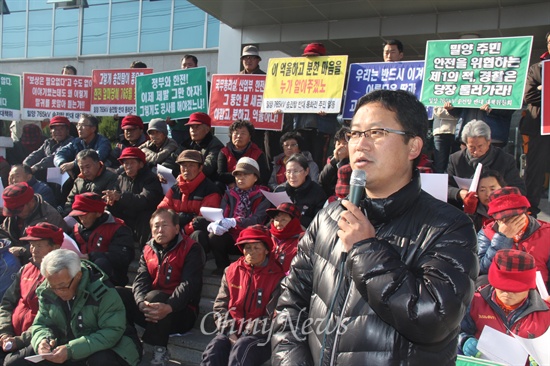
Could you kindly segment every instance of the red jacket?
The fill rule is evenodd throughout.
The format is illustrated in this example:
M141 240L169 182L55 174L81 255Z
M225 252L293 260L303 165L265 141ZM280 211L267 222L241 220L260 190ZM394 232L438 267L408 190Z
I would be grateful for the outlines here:
M198 176L190 182L184 181L180 174L177 178L176 184L173 185L157 208L166 208L171 209L178 213L182 212L186 213L190 213L196 216L200 216L200 207L220 207L221 196L216 185L201 172ZM194 231L191 220L183 229L188 236Z
M227 163L227 172L233 172L236 167L237 162L236 158L231 151L227 146L226 146L221 149L221 153L226 157ZM259 157L263 154L262 150L254 143L250 143L250 145L243 155L243 157L249 157L257 161L258 161Z
M85 229L81 224L77 223L74 226L73 232L75 240L78 244L81 251L84 254L95 252L107 252L112 239L118 229L124 225L124 221L113 216L114 221L110 219L106 222L96 227L89 236L87 242L83 237L79 231Z
M278 262L268 257L268 262L266 266L262 267L255 267L251 266L245 262L244 257L240 257L237 261L231 264L227 269L225 273L225 282L227 286L226 290L229 295L229 301L227 309L232 319L236 321L235 329L239 329L241 324L245 319L252 320L266 315L266 308L270 300L273 293L278 287L281 280L284 276L284 272Z
M40 269L31 263L27 263L22 270L19 284L20 290L20 296L19 301L13 312L12 319L12 323L15 336L19 336L31 326L38 311L38 298L35 291L38 286L44 281L44 277L40 274Z

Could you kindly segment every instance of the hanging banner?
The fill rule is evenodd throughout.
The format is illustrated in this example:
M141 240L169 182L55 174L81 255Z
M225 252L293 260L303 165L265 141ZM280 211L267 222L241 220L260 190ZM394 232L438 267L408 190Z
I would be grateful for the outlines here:
M317 56L311 57L273 58L269 60L266 84L261 110L263 112L306 113L316 113L320 112L331 113L339 113L341 108L347 61L348 56Z
M212 119L212 126L219 127L227 127L238 119L251 121L257 130L282 130L283 114L279 113L261 113L261 106L265 84L266 75L250 74L218 74L212 76L209 110L209 114Z
M188 118L193 112L202 112L207 113L208 109L208 93L206 75L206 67L195 68L143 75L136 77L136 114L140 116L143 120L150 120L154 118L165 118L169 116L173 119Z
M550 135L550 62L545 60L542 64L542 77L541 114L541 135Z
M117 114L124 116L130 114L136 114L135 87L136 77L140 75L152 74L153 69L148 68L146 69L122 69L92 70L92 88L91 113L97 116L110 116Z
M22 119L33 120L41 120L58 115L64 116L73 121L77 121L82 113L90 113L90 104L91 96L92 78L87 76L61 75L45 74L23 73L23 86L24 94Z
M436 106L441 106L448 101L452 103L454 107L463 107L478 108L488 103L494 109L521 109L524 89L529 63L533 36L520 37L448 40L436 40L427 42L426 52L425 75L422 87L421 100L425 105Z
M21 111L21 78L19 75L5 74L0 74L0 120L20 120Z
M394 90L405 90L411 92L419 98L421 90L424 71L424 61L407 61L403 62L385 62L363 63L356 63L350 64L349 74L346 92L343 114L343 119L351 119L355 110L357 100L364 95L372 91L381 89Z

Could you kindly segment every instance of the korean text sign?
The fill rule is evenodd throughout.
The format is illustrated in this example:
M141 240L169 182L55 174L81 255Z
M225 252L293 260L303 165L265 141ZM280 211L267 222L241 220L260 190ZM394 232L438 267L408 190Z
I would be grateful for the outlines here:
M51 118L56 115L62 115L73 121L78 120L81 113L90 113L90 104L92 88L92 78L87 76L60 75L24 73L23 76L24 94L23 107L23 119L34 120L42 120L45 118Z
M365 63L356 63L350 64L349 74L343 113L343 119L352 119L358 98L372 91L381 89L394 90L405 90L415 94L419 99L422 85L424 66L424 61L409 61L405 62L387 62Z
M265 84L266 75L249 74L223 75L219 74L212 77L209 113L212 119L212 126L218 126L227 127L234 121L238 119L248 120L253 123L256 129L269 130L282 130L283 115L275 113L263 113L260 111L262 102Z
M145 120L149 120L155 118L165 118L169 115L172 119L187 118L194 112L202 112L206 113L208 108L207 101L208 96L206 74L206 67L198 67L184 70L180 70L137 76L136 93L136 114Z
M454 107L465 107L478 108L485 104L489 104L494 109L517 109L521 108L532 43L532 36L518 37L427 41L425 73L421 96L421 100L425 105L436 106L441 106L448 101L452 103Z
M12 120L16 120L20 119L21 101L21 78L19 75L5 74L0 74L0 119Z
M328 113L340 113L347 63L347 56L316 56L314 57L274 58L270 59L267 73L265 90L261 108L262 112L272 112L279 111L291 113L317 113L321 111Z
M93 89L91 105L91 113L98 116L110 116L115 114L126 115L136 113L135 102L135 87L136 77L140 75L151 74L154 69L112 69L108 70L92 70L92 82Z

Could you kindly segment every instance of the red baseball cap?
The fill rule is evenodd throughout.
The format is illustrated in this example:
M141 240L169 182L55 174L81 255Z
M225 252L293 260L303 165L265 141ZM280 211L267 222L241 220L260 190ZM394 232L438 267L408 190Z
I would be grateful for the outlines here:
M140 129L144 129L144 124L142 120L139 116L133 115L128 115L123 118L121 125L121 129L129 129L134 128L136 127Z
M54 116L50 121L49 126L51 127L55 125L63 125L69 127L70 127L70 123L69 119L63 116Z
M326 54L326 50L325 46L321 43L311 43L306 46L306 47L302 56L325 56Z
M123 149L121 154L118 159L121 163L124 159L137 159L141 161L145 164L146 164L146 158L145 154L142 150L137 147L127 147Z
M192 113L187 124L186 122L186 125L194 125L205 124L210 127L211 127L211 118L208 114L201 112L194 112L196 113Z
M55 244L61 245L64 239L63 230L55 225L47 222L40 222L34 226L30 226L26 228L26 236L20 238L20 240L33 241L49 239L52 239Z
M104 212L106 205L106 203L98 193L88 192L81 194L75 196L75 200L72 206L72 210L69 214L69 216L79 216L84 215L91 212Z

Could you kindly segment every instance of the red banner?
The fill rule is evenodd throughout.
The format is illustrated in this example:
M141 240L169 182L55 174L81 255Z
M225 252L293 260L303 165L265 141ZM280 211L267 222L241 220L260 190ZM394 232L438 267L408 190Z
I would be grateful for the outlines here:
M229 75L212 75L209 114L212 119L212 126L227 127L232 124L235 120L241 119L251 121L256 129L265 130L282 130L283 114L269 113L264 113L260 112L265 84L265 75L247 75L243 74Z
M91 110L94 115L101 116L111 116L115 114L125 115L132 114L136 114L135 97L135 91L136 77L141 75L152 74L154 69L122 69L92 70L93 91L91 104Z
M77 121L81 113L90 113L90 104L92 88L92 78L84 76L43 74L24 73L23 78L24 94L22 119L31 120L41 120L58 115L64 116L71 120Z
M550 61L544 61L542 64L542 79L541 114L541 135L550 135Z

